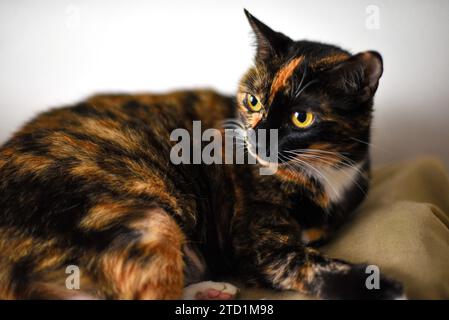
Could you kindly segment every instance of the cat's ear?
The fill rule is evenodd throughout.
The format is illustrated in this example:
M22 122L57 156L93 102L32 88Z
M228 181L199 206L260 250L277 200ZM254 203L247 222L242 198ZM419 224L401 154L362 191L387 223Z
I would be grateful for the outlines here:
M254 33L256 38L257 51L256 52L256 61L264 61L266 62L277 56L281 56L282 54L286 52L289 46L293 41L288 37L281 33L273 30L262 22L249 13L245 8L244 10L245 14Z
M373 97L377 89L380 78L383 72L383 63L381 55L377 52L373 51L367 51L355 55L344 61L325 73L325 75L329 84L345 92L345 93L357 96L362 100L367 100Z

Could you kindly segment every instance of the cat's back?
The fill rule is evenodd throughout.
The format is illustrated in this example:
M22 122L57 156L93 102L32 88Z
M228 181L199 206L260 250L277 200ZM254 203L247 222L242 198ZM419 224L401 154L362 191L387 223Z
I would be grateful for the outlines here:
M170 133L177 128L191 129L193 120L200 120L203 128L218 127L223 119L230 117L234 114L233 99L209 90L194 90L159 94L107 94L94 96L76 105L54 109L39 115L16 132L0 149L0 226L23 226L45 234L54 226L58 226L60 232L68 232L72 225L77 225L82 215L98 202L113 202L126 194L143 201L154 198L171 206L174 201L171 196L164 197L164 189L171 190L176 183L180 193L187 193L187 182L183 182L179 170L172 165L169 158L171 146ZM43 227L33 228L38 225Z
M203 128L218 127L223 119L233 117L234 111L233 98L225 96L211 90L192 90L190 91L177 91L164 94L106 94L96 95L74 105L56 108L41 114L26 124L11 137L0 149L0 168L10 160L22 157L20 164L39 168L49 162L51 158L55 159L65 156L75 156L80 152L92 155L97 151L106 151L110 148L119 148L124 152L128 150L146 150L150 146L165 141L168 146L170 132L178 128L192 129L192 121L200 120Z
M170 162L170 149L175 142L170 141L170 132L177 128L191 129L193 120L200 120L203 128L218 127L223 119L233 115L233 99L208 90L174 92L159 95L145 94L113 94L97 95L75 105L58 108L42 113L26 124L0 147L0 297L14 297L19 294L25 294L26 289L15 292L13 288L32 288L27 286L37 279L41 280L63 275L65 266L75 264L92 271L106 253L138 240L141 231L135 231L140 226L134 223L144 218L155 208L159 208L185 225L184 232L193 232L198 207L196 203L197 193L203 194L199 180L205 178L192 166L177 166Z
M40 114L14 134L12 138L3 145L4 149L20 142L21 137L27 140L38 137L46 133L57 132L83 132L87 134L104 136L114 128L123 133L127 130L140 129L144 127L150 128L156 132L160 129L187 128L191 127L194 120L201 120L204 127L218 127L223 119L233 117L235 110L233 98L228 96L222 95L212 90L187 90L183 91L176 91L163 94L102 94L96 95L74 105L56 108Z

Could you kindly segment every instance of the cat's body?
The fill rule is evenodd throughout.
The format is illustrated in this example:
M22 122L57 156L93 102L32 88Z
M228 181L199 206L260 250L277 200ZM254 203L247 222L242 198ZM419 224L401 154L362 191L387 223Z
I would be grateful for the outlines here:
M283 159L276 175L259 175L259 165L239 165L173 164L170 159L170 133L177 128L192 130L192 121L201 120L202 129L221 128L222 121L238 116L253 128L260 125L281 130L280 146L291 145L292 128L274 124L280 119L268 120L270 112L246 115L241 102L248 91L274 108L284 89L292 90L288 82L296 68L301 68L306 58L311 76L352 59L346 52L334 47L308 42L297 42L293 56L276 68L261 61L268 52L259 46L256 69L252 69L243 79L237 100L206 90L176 92L164 95L110 95L96 96L82 103L42 114L15 134L0 150L0 298L88 297L109 298L180 298L184 285L232 274L254 283L281 289L290 289L325 298L393 298L401 294L401 287L395 282L382 277L380 290L372 291L365 288L366 273L363 265L355 265L325 257L309 245L318 244L332 234L365 197L369 182L369 159L367 143L347 142L333 149L328 147L343 129L331 126L345 116L348 120L348 136L368 141L372 100L365 101L369 109L360 113L343 109L331 114L326 112L329 102L325 96L314 102L313 92L303 95L321 117L316 126L329 125L307 135L311 163L299 171ZM80 291L66 290L66 268L70 265L79 266L81 273ZM259 21L249 16L257 35ZM268 78L271 88L263 89ZM265 99L263 90L269 93Z
M145 222L152 216L164 216L158 212L164 210L168 218L182 227L168 231L190 256L200 248L207 252L206 257L225 258L217 251L219 231L225 237L226 226L216 229L221 216L229 222L229 211L222 204L224 200L232 208L232 197L232 187L221 177L223 166L175 165L170 162L170 149L173 144L168 138L172 129L192 127L192 120L201 120L204 127L219 127L221 120L231 117L235 110L233 100L210 91L193 91L159 95L132 95L98 96L72 107L47 112L31 122L1 148L1 210L0 256L2 275L2 296L26 296L30 284L44 282L50 270L65 279L65 268L69 265L79 266L82 274L94 282L107 275L99 275L101 256L117 254L126 259L128 245L139 242L142 230L131 225L140 223L145 229ZM105 283L100 296L118 298L138 298L137 292L116 292ZM167 242L161 236L161 247L175 245ZM202 278L198 272L192 272L200 278L187 281L196 282ZM182 269L181 252L177 262ZM177 279L167 271L167 278ZM115 268L112 261L108 268ZM137 259L127 263L139 263ZM45 265L44 271L39 265Z

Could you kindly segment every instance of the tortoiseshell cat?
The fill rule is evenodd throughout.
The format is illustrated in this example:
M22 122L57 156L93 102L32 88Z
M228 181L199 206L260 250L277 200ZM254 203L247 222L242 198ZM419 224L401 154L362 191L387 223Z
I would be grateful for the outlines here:
M396 298L402 295L402 285L382 275L378 291L365 288L365 265L357 265L324 256L313 247L323 242L341 225L364 198L369 184L369 142L373 99L382 71L382 60L379 54L371 51L353 55L335 46L307 41L295 41L271 29L245 11L257 40L255 64L242 79L236 100L207 90L175 92L163 95L98 95L78 104L43 113L20 130L0 149L0 298L93 298L126 299L173 299L182 297L183 287L196 282L218 278L230 274L238 275L249 283L285 290L295 290L321 298ZM221 127L222 120L235 117L243 121L246 129L279 129L279 166L276 175L261 176L258 171L259 165L173 165L170 160L170 133L177 128L192 129L192 120L201 120L203 129ZM80 290L68 290L65 285L67 265L77 265L81 272Z

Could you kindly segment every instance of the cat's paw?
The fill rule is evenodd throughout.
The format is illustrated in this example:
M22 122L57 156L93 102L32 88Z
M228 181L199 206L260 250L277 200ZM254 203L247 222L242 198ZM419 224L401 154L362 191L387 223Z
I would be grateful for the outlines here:
M184 288L183 295L183 300L231 300L235 299L238 293L238 288L229 283L221 282L205 281L190 285Z
M378 286L371 286L367 285L367 278L371 275L366 272L367 265L357 265L351 267L351 269L344 273L334 274L329 274L323 278L324 284L322 288L322 296L326 299L364 299L387 300L402 300L406 299L403 287L403 285L399 282L381 274L379 276Z

